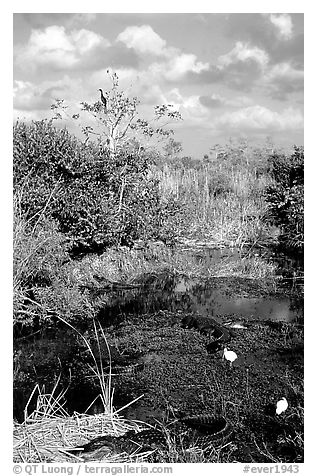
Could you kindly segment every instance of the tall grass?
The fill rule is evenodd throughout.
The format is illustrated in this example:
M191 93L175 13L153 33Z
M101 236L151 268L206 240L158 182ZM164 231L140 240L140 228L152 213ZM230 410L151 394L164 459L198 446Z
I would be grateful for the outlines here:
M26 213L22 210L21 201L21 197L24 192L22 188L19 192L15 194L13 204L14 210L13 233L13 274L14 308L14 322L22 321L25 323L28 321L32 322L35 316L41 313L45 313L45 308L34 296L34 290L36 286L42 286L45 284L51 284L53 277L59 272L61 265L67 257L67 246L65 242L65 237L59 233L55 224L52 220L48 220L45 215L46 205L41 211L30 218L26 218Z
M100 341L95 320L93 323L94 330L98 351L98 356L95 355L89 342L84 335L77 330L74 326L59 316L59 319L77 333L84 342L92 358L93 364L88 366L92 372L94 377L98 379L99 387L101 392L99 396L103 405L104 411L106 413L113 414L113 390L111 386L111 365L112 365L110 348L103 329L99 323L99 330L102 336L102 341ZM109 372L106 376L102 362L102 347L106 347L107 349L109 360Z
M256 150L239 150L233 149L224 153L215 160L195 162L188 164L182 161L166 163L153 169L154 176L158 179L162 201L174 200L179 204L181 218L180 223L179 235L191 238L202 238L219 243L235 246L266 241L273 231L264 221L268 208L265 198L265 189L272 183L272 179L265 168L267 157Z
M88 408L85 414L81 415L76 413L71 417L64 408L67 389L57 394L57 390L59 383L59 377L55 383L50 393L45 393L45 389L36 384L29 398L24 411L24 420L22 424L15 423L14 430L14 462L60 462L67 461L74 462L82 460L68 451L81 446L92 438L104 435L119 436L130 430L143 429L137 422L125 420L119 416L119 412L136 401L144 395L142 395L116 411L113 405L113 390L111 382L111 352L103 329L99 323L99 330L94 320L94 330L98 352L95 354L89 341L70 323L59 317L61 321L77 333L84 342L92 358L92 363L89 367L94 377L98 379L100 395L104 411L97 415L87 415ZM107 375L102 364L102 346L107 348L110 365ZM29 414L29 405L37 394L35 409ZM137 456L140 458L149 456L151 452ZM134 459L126 455L129 461ZM111 462L111 456L107 459Z

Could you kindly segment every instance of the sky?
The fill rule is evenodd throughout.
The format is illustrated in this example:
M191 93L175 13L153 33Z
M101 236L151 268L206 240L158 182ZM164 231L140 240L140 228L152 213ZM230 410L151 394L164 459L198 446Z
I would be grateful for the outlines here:
M108 70L118 73L120 87L132 96L137 95L140 100L140 116L151 119L155 105L170 104L181 113L183 120L174 126L175 134L174 139L182 143L184 155L202 158L214 144L227 142L231 138L246 138L251 142L261 143L269 136L277 146L303 145L304 17L302 13L132 13L14 13L13 55L14 77L14 117L28 120L52 117L51 104L57 99L64 99L74 113L80 109L80 101L94 102L99 99L98 88L110 89ZM71 131L75 132L74 123L64 122Z

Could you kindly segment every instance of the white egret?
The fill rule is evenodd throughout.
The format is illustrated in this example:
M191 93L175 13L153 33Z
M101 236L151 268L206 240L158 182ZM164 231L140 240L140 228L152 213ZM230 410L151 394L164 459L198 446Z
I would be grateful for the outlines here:
M223 353L223 358L224 358L230 362L230 367L232 367L232 363L237 359L237 355L236 353L232 351L228 351L228 349L226 348L224 348Z
M279 415L287 410L288 406L288 403L285 397L281 397L283 398L277 402L276 407L276 414Z

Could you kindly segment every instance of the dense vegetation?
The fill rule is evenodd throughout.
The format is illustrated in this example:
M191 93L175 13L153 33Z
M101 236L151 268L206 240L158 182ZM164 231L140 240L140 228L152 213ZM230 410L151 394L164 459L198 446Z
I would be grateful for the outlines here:
M160 202L157 179L149 177L150 160L145 153L121 152L111 159L108 152L92 144L85 145L73 137L65 130L58 130L53 127L52 121L41 121L30 124L16 123L14 130L14 184L15 192L19 197L19 203L23 217L27 220L31 220L45 211L45 216L57 221L59 230L71 241L72 250L93 251L101 251L110 246L126 244L131 244L134 240L142 238L149 239L159 234L163 210Z
M17 122L13 129L14 161L14 255L15 323L32 325L37 322L50 322L53 316L60 313L70 319L86 319L97 313L82 285L94 285L94 274L119 281L131 278L136 269L148 269L148 264L172 260L170 266L175 268L176 255L171 256L167 248L151 251L150 243L158 240L168 246L183 242L203 241L214 246L252 247L273 245L279 243L289 250L303 251L303 191L304 153L302 148L296 147L291 155L276 151L270 143L260 147L251 147L247 141L230 142L224 146L216 145L200 160L182 156L182 146L171 138L172 131L159 125L162 118L166 123L180 118L166 106L156 106L153 122L142 120L137 116L138 99L128 98L118 87L118 77L113 75L112 89L106 92L107 110L100 101L91 105L84 103L81 110L93 116L97 126L83 129L85 140L80 140L65 130L54 127L54 119L28 123ZM166 142L162 149L148 146L155 135ZM62 117L58 108L65 112L66 108L61 101L53 107L57 118ZM95 258L88 259L89 254L102 255L106 268ZM134 250L141 242L142 248L138 255ZM127 254L123 247L128 247L131 251ZM83 258L81 266L77 260Z
M172 139L167 124L181 117L168 106L156 106L151 122L138 117L138 98L128 98L118 87L118 77L113 74L111 89L95 104L83 103L81 112L92 116L95 126L82 127L83 140L56 126L54 121L68 111L62 100L52 106L56 118L28 123L16 121L13 131L14 171L14 325L15 336L14 363L15 413L25 418L25 405L33 404L32 388L48 387L51 393L47 404L53 412L52 397L57 385L67 387L69 408L78 411L78 394L91 399L101 390L103 397L103 411L111 413L113 397L137 401L140 394L145 393L144 403L160 410L167 405L189 412L221 412L235 427L236 445L227 445L207 456L202 452L198 457L176 445L160 461L241 461L245 459L278 462L284 459L291 462L301 461L303 450L302 340L302 326L273 321L257 322L234 335L232 345L243 363L234 369L222 365L221 356L206 354L206 336L180 326L180 313L164 309L172 303L191 313L192 301L187 292L180 305L175 283L180 276L184 283L206 278L208 293L218 282L225 295L257 297L271 292L277 294L276 262L262 257L259 251L280 248L285 252L301 254L303 250L303 212L304 150L298 146L289 154L277 150L268 142L260 147L251 146L244 140L214 146L201 160L183 156L181 144ZM119 381L112 386L110 364L142 355L150 357L141 373L118 375ZM283 420L266 411L283 392L293 409ZM220 259L220 251L207 257L208 248L235 248L232 258ZM159 312L147 315L146 305L154 301L150 289L158 300ZM96 325L98 321L106 349L100 350ZM27 421L22 438L30 449L29 425ZM118 327L111 317L119 314L129 315ZM98 350L95 356L90 346L96 338ZM80 123L80 113L68 117ZM197 302L203 297L197 283Z
M270 158L270 173L274 180L273 184L269 186L266 192L266 198L270 206L269 209L273 220L281 229L280 241L286 248L291 249L297 248L299 251L303 251L304 237L304 151L302 147L295 147L292 154L288 156L284 154L273 154Z

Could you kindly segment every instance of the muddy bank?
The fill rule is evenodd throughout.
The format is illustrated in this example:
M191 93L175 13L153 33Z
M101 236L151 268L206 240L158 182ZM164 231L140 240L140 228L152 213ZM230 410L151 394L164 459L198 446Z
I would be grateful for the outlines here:
M152 423L159 421L168 426L177 416L204 414L225 416L234 428L232 443L223 460L269 462L276 460L284 462L303 461L303 302L302 289L295 280L273 281L235 277L220 277L198 278L164 272L157 275L151 274L143 275L142 279L126 287L110 288L101 280L89 290L91 300L98 307L97 317L105 333L111 354L111 366L107 346L101 349L101 362L105 371L112 373L111 384L114 391L114 405L117 410L143 395L137 402L121 411L124 417ZM104 411L99 400L91 404L100 392L99 383L90 370L91 359L83 338L63 323L57 323L29 338L15 339L14 415L20 422L23 418L23 410L35 384L45 385L45 391L50 392L55 381L60 378L60 387L67 390L65 397L65 408L70 411L97 413ZM209 349L210 340L215 339L215 332L202 332L201 326L183 326L185 316L191 319L201 318L207 322L213 322L231 332L231 339ZM86 320L78 323L76 327L89 342L98 360L99 349L94 336L92 321ZM284 395L289 403L289 412L280 418L275 415L275 404ZM232 368L221 356L225 346L239 355ZM29 403L30 411L34 402Z
M222 414L233 423L235 430L235 443L237 447L233 457L240 461L248 461L257 454L256 461L269 461L269 457L260 456L261 448L265 453L265 445L272 454L287 461L302 459L301 449L294 442L302 430L303 387L303 332L301 327L286 324L280 327L272 327L266 323L254 323L246 329L235 331L235 336L228 347L239 355L232 368L222 358L222 351L212 355L206 351L207 337L194 330L182 329L177 316L162 312L152 316L145 316L137 323L132 319L112 336L120 346L137 349L146 355L144 370L139 374L119 377L117 384L118 403L125 403L124 393L131 399L145 393L140 405L126 409L125 416L151 421L155 419L165 420L180 414L194 414L201 413ZM274 413L274 403L284 395L290 403L290 413L284 418L277 418Z
M116 409L143 395L142 399L122 412L127 418L153 422L157 420L167 423L179 415L190 415L202 413L222 414L234 425L232 460L243 461L271 461L269 454L282 461L301 461L303 457L301 441L303 428L303 329L301 325L285 323L273 326L271 322L249 322L247 329L234 329L234 336L227 346L239 355L232 368L222 358L222 351L211 354L207 351L208 337L193 329L185 329L180 325L183 314L163 311L150 315L131 315L118 325L106 329L106 335L112 350L127 360L142 362L142 366L134 372L120 372L112 378ZM64 354L55 355L55 378L58 371L58 361L66 379L65 369L71 370L72 376L67 398L68 410L84 411L98 394L98 382L88 375L85 349L75 336L67 335L64 340ZM41 364L37 363L38 379L44 370L52 376L53 366L47 341L37 353L42 356ZM282 417L276 417L274 403L283 396L287 397L290 407L288 414ZM235 319L234 315L216 318L220 324ZM97 403L89 411L97 412L101 410ZM30 371L32 367L32 357L27 359ZM106 366L107 356L105 351L103 357ZM54 346L51 341L51 353ZM113 361L116 366L116 356Z

